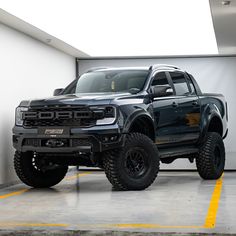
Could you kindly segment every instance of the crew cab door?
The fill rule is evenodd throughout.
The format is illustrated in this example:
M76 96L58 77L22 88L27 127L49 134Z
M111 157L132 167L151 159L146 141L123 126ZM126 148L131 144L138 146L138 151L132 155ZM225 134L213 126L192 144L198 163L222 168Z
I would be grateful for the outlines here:
M154 114L156 125L156 144L159 146L167 144L175 143L176 141L177 128L178 122L177 124L178 114L178 109L176 105L176 97L173 95L169 95L171 96L159 97L153 98L153 102L152 100ZM166 72L158 72L154 74L153 79L151 83L151 87L154 86L161 85L161 86L165 85L170 86L173 90L173 85L167 75Z
M200 101L197 95L193 84L191 80L185 73L178 71L168 72L168 73L173 83L174 88L176 97L175 102L176 100L177 118L177 122L176 127L177 125L178 142L185 143L196 141L199 137L200 133Z

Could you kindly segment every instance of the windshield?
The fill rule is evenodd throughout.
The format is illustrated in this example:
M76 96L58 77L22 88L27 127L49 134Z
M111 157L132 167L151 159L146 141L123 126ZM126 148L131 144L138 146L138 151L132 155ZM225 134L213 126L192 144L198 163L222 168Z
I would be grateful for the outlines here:
M132 89L136 89L138 91L142 90L144 86L148 74L148 70L108 70L106 71L96 71L83 74L73 85L64 90L64 94L79 93L100 93L109 92L113 93L120 92L128 92Z

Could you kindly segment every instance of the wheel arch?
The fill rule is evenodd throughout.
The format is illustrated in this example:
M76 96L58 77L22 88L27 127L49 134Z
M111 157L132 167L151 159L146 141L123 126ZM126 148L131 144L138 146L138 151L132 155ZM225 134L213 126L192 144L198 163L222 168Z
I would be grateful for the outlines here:
M155 132L155 128L153 120L149 115L144 114L140 114L136 116L132 119L132 120L127 128L128 132L134 132L141 133L147 136L154 142L155 142L155 138L156 136Z
M220 134L222 138L223 134L223 125L221 120L218 115L213 115L215 116L212 116L208 123L207 132L215 132Z
M223 137L224 130L222 121L221 114L218 108L213 104L207 104L204 108L202 112L201 119L201 133L199 141L199 143L203 143L202 142L205 138L208 132L214 132L218 133Z

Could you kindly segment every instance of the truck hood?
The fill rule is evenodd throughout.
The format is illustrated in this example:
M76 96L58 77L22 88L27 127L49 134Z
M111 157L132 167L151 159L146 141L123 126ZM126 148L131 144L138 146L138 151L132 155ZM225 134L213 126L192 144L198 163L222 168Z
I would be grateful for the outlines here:
M96 93L90 94L75 94L56 96L52 97L43 99L39 99L22 101L19 106L31 106L29 107L39 106L68 105L97 105L110 104L112 100L120 99L125 98L129 98L135 96L128 93Z

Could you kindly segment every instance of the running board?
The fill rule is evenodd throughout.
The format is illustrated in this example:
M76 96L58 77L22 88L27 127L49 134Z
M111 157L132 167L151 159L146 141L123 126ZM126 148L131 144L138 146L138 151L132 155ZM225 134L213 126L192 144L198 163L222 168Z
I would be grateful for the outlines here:
M160 157L161 158L175 157L177 156L193 154L197 153L199 150L198 148L194 147L188 147L182 148L184 147L180 147L176 148L171 148L163 149L159 149Z

